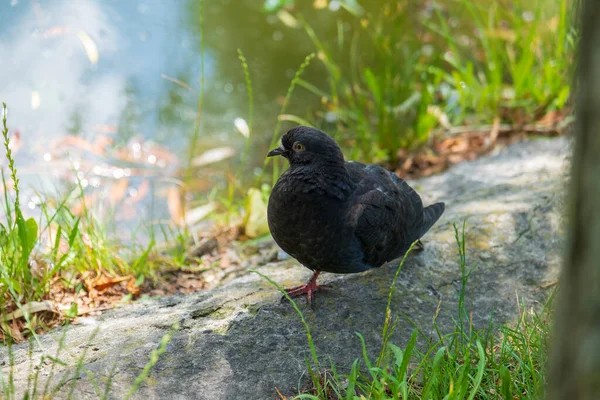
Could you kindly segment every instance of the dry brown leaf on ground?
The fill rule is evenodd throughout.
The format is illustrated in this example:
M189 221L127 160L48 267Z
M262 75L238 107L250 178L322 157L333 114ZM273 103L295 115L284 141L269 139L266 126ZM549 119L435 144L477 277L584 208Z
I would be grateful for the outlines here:
M16 320L12 320L10 323L0 322L0 339L4 340L7 334L3 332L8 332L8 336L13 340L18 343L24 341L25 339L22 333L24 327L21 321Z
M497 144L507 145L527 139L529 133L550 135L554 136L561 133L565 128L548 128L541 124L520 126L502 125L500 117L496 117L492 125L456 127L445 132L441 132L433 138L429 147L410 153L404 149L398 150L397 155L398 162L395 171L401 178L412 179L441 172L451 165L464 161L473 160L495 148ZM549 122L557 118L559 123L567 125L568 112L562 115L549 113L546 118Z
M112 277L102 270L97 276L83 279L86 287L90 293L93 291L101 292L111 287L127 280L131 279L131 276Z
M564 120L568 116L572 115L572 111L568 106L560 110L552 110L548 112L536 121L539 125L546 127L553 127L557 125Z
M138 296L140 293L140 287L136 284L137 280L136 281L135 277L131 277L128 282L126 286L127 291L134 296Z
M276 386L275 389L277 393L278 397L279 395L279 400L287 400L287 397L281 393L279 389Z

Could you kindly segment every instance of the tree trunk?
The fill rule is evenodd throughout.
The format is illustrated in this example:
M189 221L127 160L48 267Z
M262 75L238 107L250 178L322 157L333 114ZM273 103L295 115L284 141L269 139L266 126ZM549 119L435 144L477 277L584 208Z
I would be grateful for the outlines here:
M572 165L572 173L569 195L568 221L569 225L565 256L556 308L555 323L552 341L553 345L549 369L547 399L567 399L600 399L600 0L584 0L580 16L582 31L578 55L575 143Z

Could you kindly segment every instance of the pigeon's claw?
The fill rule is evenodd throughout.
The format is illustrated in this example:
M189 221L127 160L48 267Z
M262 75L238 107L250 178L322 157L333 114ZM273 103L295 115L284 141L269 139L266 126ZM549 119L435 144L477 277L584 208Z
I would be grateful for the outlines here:
M317 285L316 281L321 271L315 271L310 280L306 284L295 287L288 289L286 289L286 293L291 297L297 297L306 294L307 296L308 304L312 305L312 301L314 297L314 292L318 290L326 290L328 286L322 285Z

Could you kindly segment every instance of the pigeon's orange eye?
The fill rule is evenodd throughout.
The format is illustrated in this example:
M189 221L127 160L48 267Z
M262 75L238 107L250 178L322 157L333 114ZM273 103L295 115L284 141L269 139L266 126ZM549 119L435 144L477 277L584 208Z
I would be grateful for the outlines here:
M304 151L305 148L303 144L299 142L294 142L293 146L292 147L294 151L299 152Z

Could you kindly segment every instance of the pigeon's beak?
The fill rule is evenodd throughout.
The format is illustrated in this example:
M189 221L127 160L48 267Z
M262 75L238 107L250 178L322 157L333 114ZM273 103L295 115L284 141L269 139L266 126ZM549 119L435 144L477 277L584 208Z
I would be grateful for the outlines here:
M268 152L267 157L269 157L281 155L285 153L285 150L282 144L280 146Z

